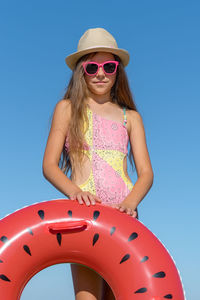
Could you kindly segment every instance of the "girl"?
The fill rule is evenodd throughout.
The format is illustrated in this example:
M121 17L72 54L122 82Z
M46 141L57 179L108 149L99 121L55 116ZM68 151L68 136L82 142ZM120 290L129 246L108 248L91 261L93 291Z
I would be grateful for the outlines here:
M74 71L63 99L57 103L54 113L43 161L43 174L58 190L71 199L76 200L81 204L94 206L96 202L101 202L133 217L137 217L137 207L152 185L153 179L153 173L147 148L143 123L140 115L137 111L132 97L124 68L129 63L129 55L126 50L118 48L116 41L110 33L102 28L93 28L86 31L79 42L77 51L66 58L66 63ZM88 267L77 264L71 264L72 275L76 300L114 300L115 298L110 287L100 275ZM127 148L129 139L131 144L129 158L132 163L133 157L138 177L134 186L127 174ZM70 179L65 175L71 170Z

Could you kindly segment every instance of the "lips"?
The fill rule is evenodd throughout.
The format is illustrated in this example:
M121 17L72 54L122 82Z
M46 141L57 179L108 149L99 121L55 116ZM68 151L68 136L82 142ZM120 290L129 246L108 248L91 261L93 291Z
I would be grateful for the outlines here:
M100 84L104 83L105 84L107 82L98 81L100 82L93 82L96 84L102 83Z

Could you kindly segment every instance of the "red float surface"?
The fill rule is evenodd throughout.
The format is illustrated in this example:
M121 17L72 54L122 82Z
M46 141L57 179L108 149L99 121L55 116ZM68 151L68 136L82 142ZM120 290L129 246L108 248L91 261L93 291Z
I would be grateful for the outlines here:
M81 205L75 200L55 200L38 203L21 209L9 215L0 221L0 294L2 300L18 300L27 282L37 273L48 266L60 263L78 263L88 266L100 274L108 283L111 287L117 300L154 300L165 299L184 300L184 294L180 278L174 262L168 252L159 240L138 220L109 206L99 204L87 206Z

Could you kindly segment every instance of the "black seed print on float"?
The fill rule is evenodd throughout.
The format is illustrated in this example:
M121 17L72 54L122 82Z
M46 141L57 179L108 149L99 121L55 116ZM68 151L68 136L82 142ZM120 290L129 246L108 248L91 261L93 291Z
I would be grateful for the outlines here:
M94 246L96 242L97 242L99 238L99 234L97 233L96 233L93 238L93 246Z
M168 294L163 297L166 299L173 299L173 298L172 294Z
M136 293L134 294L139 293L143 293L147 292L147 288L143 287L144 288L141 288L134 292Z
M25 252L31 256L31 252L29 247L26 245L24 245L23 248Z
M95 220L99 217L100 213L100 212L96 210L95 212L94 210L93 219Z
M128 240L129 241L131 241L137 238L138 236L139 235L135 232L133 232L130 236Z
M72 217L72 211L70 210L68 210L68 216L71 217Z
M5 243L9 242L8 238L6 236L2 236L0 239L3 243Z
M115 232L116 228L116 227L113 226L110 231L110 235L111 235Z
M57 233L57 240L59 245L61 246L62 237L61 233Z
M162 272L158 272L153 275L153 277L158 278L164 278L166 276L165 272L161 271Z
M124 262L130 258L130 254L127 254L121 259L120 264Z
M2 259L1 261L0 259L0 263L3 263Z
M43 210L39 210L38 213L39 216L43 221L44 217L44 211Z
M31 228L27 228L28 232L32 235L33 235L33 232Z
M149 258L148 256L144 256L140 262L142 263L147 261Z
M2 279L2 280L10 282L11 280L6 276L2 274L0 274L0 279Z

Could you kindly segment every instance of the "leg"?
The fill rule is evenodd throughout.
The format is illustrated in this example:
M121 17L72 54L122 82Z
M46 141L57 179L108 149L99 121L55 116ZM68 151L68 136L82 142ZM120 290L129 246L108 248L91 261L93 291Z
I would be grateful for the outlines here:
M75 294L75 299L78 300L100 300L101 298L102 290L102 286L103 280L101 276L93 270L85 266L77 264L71 264L72 277L73 281L74 288Z
M103 283L102 294L103 294L102 296L102 300L115 300L115 297L112 291L112 290L106 281L103 279Z

